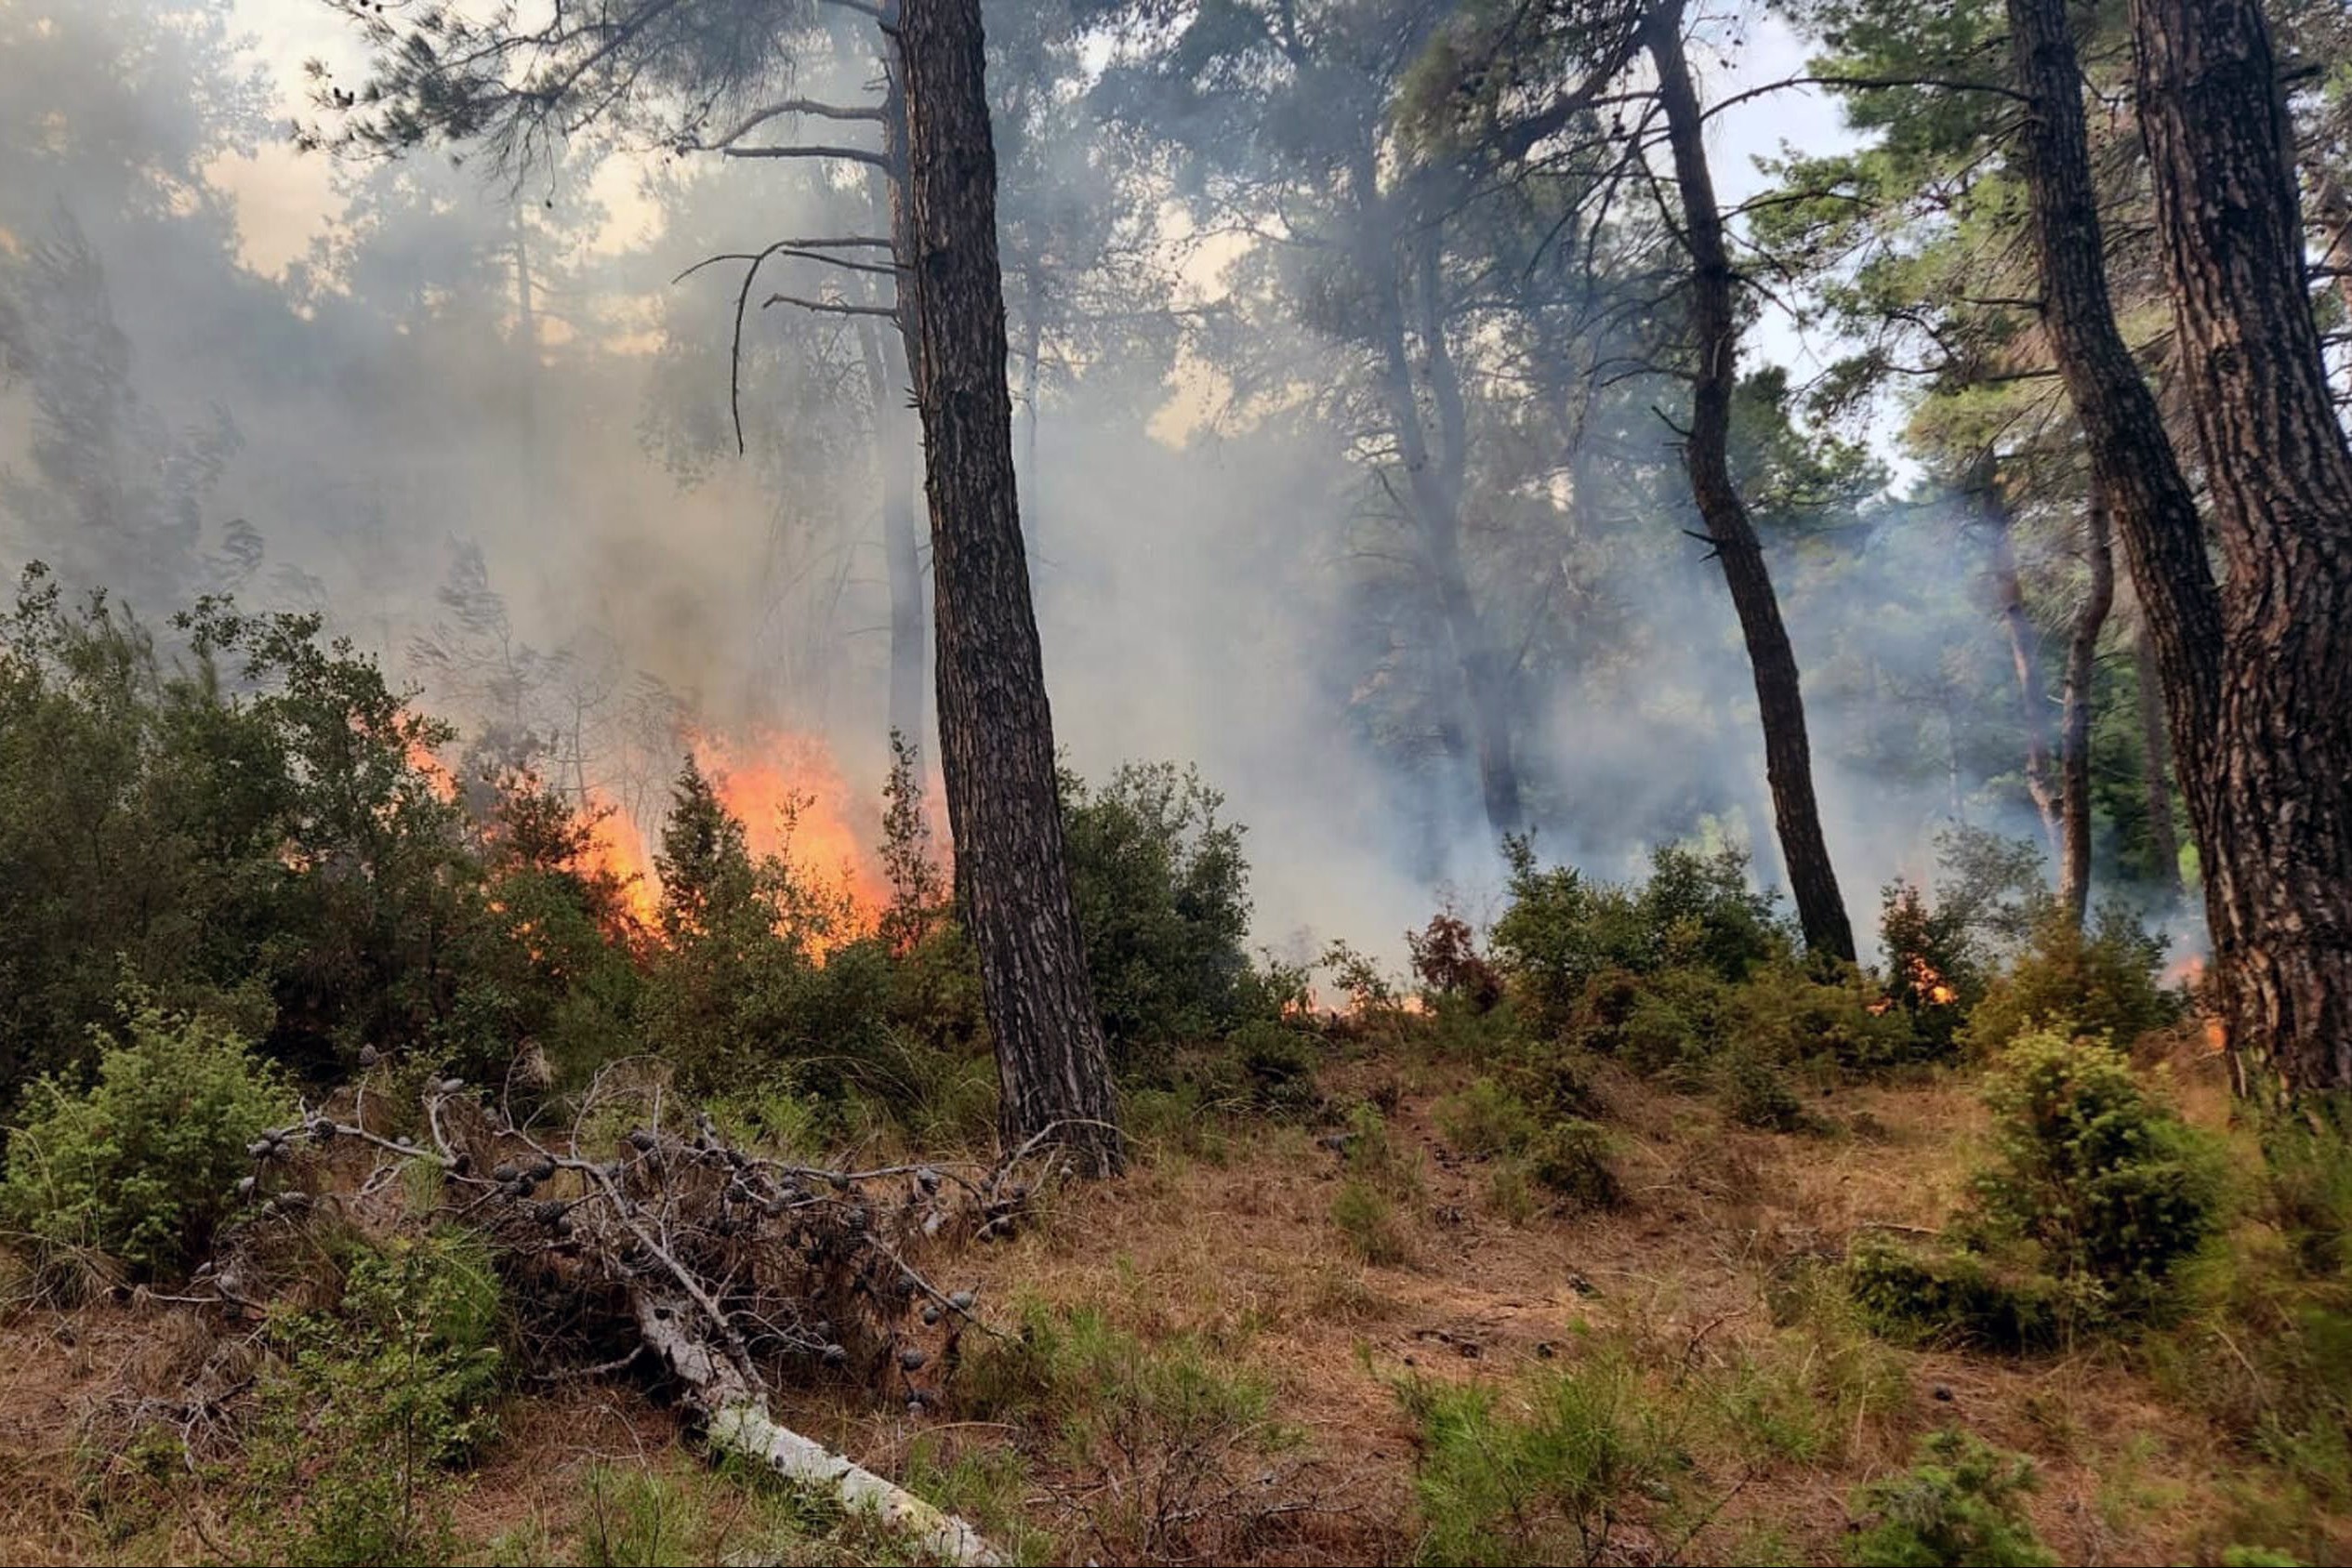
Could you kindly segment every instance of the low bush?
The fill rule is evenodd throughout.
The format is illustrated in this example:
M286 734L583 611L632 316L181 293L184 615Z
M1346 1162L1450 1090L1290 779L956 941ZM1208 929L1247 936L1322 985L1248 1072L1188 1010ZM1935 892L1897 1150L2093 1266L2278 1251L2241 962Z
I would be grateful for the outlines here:
M2055 905L2037 917L2025 948L1971 1010L1960 1037L1966 1048L1982 1053L1996 1052L2030 1030L2051 1030L2108 1039L2125 1049L2143 1035L2178 1021L2185 1007L2181 995L2166 990L2158 980L2167 945L2165 938L2146 932L2128 910L2112 905L2103 906L2087 926L2079 926Z
M2174 1267L2196 1251L2218 1223L2223 1187L2214 1157L2190 1127L2146 1095L2121 1054L2044 1031L2027 1034L2012 1044L1987 1082L1986 1099L1995 1116L1995 1164L1975 1179L1973 1227L1999 1239L2020 1238L2035 1246L2043 1268L2062 1278L2094 1281L2111 1307L2128 1314L2146 1312L2164 1298Z
M1352 1176L1343 1180L1331 1205L1331 1218L1354 1254L1366 1263L1381 1266L1395 1266L1408 1261L1412 1252L1398 1213L1396 1200L1374 1183L1362 1176Z
M1863 1527L1847 1540L1847 1561L1874 1568L2040 1568L2059 1561L2037 1536L2022 1507L2022 1497L2038 1484L2030 1458L2000 1450L1969 1434L1949 1430L1923 1439L1917 1463L1907 1472L1861 1487L1851 1509Z
M456 1545L448 1509L456 1470L495 1436L503 1368L499 1285L480 1239L455 1232L395 1240L355 1258L338 1311L284 1322L276 1336L290 1359L264 1388L265 1417L249 1448L257 1524L273 1557L302 1563L351 1564L447 1561Z
M0 1213L33 1240L36 1269L57 1285L71 1277L73 1259L94 1254L117 1260L139 1278L166 1278L181 1274L208 1250L214 1232L232 1210L236 1182L253 1167L247 1146L264 1129L292 1117L294 1099L273 1068L257 1059L243 1039L203 1019L173 1018L143 1006L129 1017L121 1039L101 1049L95 1082L84 1087L46 1076L35 1084L9 1137L6 1179L0 1181Z
M1096 999L1117 1066L1129 1069L1167 1046L1222 1034L1242 1020L1250 969L1245 941L1250 907L1240 826L1221 819L1223 799L1193 771L1170 765L1129 763L1096 788L1066 771L1061 778L1062 805L1068 842L1071 886Z
M1799 1131L1812 1125L1801 1100L1782 1072L1768 1061L1747 1050L1733 1050L1723 1057L1718 1069L1718 1091L1726 1114L1738 1125L1767 1131Z
M1448 1142L1462 1153L1477 1157L1517 1154L1525 1151L1541 1131L1541 1123L1534 1110L1525 1100L1492 1077L1480 1077L1462 1090L1441 1100L1434 1110L1435 1121Z
M1874 1330L1895 1340L1945 1343L2015 1353L2050 1349L2058 1343L2064 1320L2061 1294L2054 1282L2031 1274L2014 1278L1996 1272L1980 1256L1947 1247L1914 1249L1871 1234L1854 1245L1845 1262L1844 1284L1851 1298Z
M1667 1491L1685 1461L1634 1369L1619 1355L1604 1350L1573 1371L1539 1378L1510 1411L1495 1389L1414 1378L1398 1385L1398 1396L1417 1430L1416 1488L1422 1516L1418 1561L1434 1564L1578 1562L1610 1561L1633 1496Z
M1528 1170L1535 1179L1575 1209L1614 1208L1623 1202L1623 1190L1612 1160L1613 1140L1605 1128L1590 1121L1567 1119L1553 1123L1534 1140L1527 1153Z
M1738 981L1756 966L1791 951L1791 939L1774 895L1750 889L1745 856L1732 848L1707 854L1671 844L1654 850L1650 876L1640 883L1614 884L1589 879L1573 867L1541 867L1529 839L1508 839L1511 904L1493 929L1493 945L1535 1028L1555 1035L1577 1023L1590 986L1612 969L1640 976L1669 968L1696 968L1723 981Z

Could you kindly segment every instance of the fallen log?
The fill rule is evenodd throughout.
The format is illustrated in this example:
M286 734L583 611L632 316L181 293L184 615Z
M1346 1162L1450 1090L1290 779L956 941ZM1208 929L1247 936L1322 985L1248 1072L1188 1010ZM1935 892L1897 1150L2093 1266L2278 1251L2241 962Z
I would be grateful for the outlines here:
M830 1492L849 1509L867 1512L918 1548L926 1560L957 1564L998 1564L1004 1561L969 1524L818 1443L774 1421L761 1393L747 1386L728 1358L699 1338L688 1326L694 1316L647 1291L639 1291L633 1302L643 1338L685 1390L690 1403L704 1418L704 1439L716 1454L734 1456L767 1468L793 1483Z

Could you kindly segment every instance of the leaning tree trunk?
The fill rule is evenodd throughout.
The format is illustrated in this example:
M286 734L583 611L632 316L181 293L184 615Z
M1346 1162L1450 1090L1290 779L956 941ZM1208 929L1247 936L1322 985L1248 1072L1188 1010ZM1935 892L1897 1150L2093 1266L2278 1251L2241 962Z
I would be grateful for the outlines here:
M2264 1057L2288 1093L2352 1089L2352 449L2335 415L2309 295L2292 131L2265 18L2257 0L2132 0L2138 97L2180 360L2226 563L2216 776L2226 804L2204 877L2228 946L2223 995L2235 1048Z
M1645 41L1658 72L1691 266L1691 319L1697 344L1691 421L1685 452L1697 506L1724 573L1744 636L1759 703L1776 823L1788 876L1808 947L1849 960L1856 956L1854 938L1827 846L1814 787L1800 674L1757 534L1728 471L1728 440L1738 338L1732 270L1703 143L1704 121L1684 52L1681 0L1666 0L1645 20Z
M2088 593L2074 617L2069 637L2063 693L2060 902L2072 922L2080 929L2087 908L2091 857L2091 705L2098 640L2114 600L2114 580L2110 515L2102 494L2094 487L2086 517L2086 560L2089 571Z
M2106 272L2101 225L2089 156L2078 60L2065 0L2007 0L2013 71L2028 102L2020 129L2046 329L2090 456L2093 486L2106 497L2129 564L2160 668L2176 777L2196 842L2209 866L2222 828L2218 775L2212 764L2219 698L2222 615L2199 512L2157 404L2117 325ZM2205 903L2218 972L2226 978L2235 940L2208 870Z
M2143 620L2135 633L2134 653L2149 850L2157 863L2159 885L2176 895L2183 888L2179 862L2179 840L2173 810L2173 792L2167 772L2169 749L2166 738L2164 705L2156 654Z
M2064 836L2059 788L2053 787L2047 696L2041 668L2041 638L2026 608L2015 546L2015 519L1988 456L1979 466L1973 491L1989 521L1990 536L1989 569L1994 597L2007 634L2018 687L2025 746L2025 776L2028 792L2041 819L2050 851L2063 858Z
M896 36L908 123L905 274L916 332L915 388L923 427L932 546L941 754L954 846L1000 1072L1000 1128L1009 1148L1047 1134L1106 1174L1122 1164L1110 1075L1069 885L1050 716L1021 532L1012 455L1005 308L997 242L997 173L987 102L980 0L905 0Z

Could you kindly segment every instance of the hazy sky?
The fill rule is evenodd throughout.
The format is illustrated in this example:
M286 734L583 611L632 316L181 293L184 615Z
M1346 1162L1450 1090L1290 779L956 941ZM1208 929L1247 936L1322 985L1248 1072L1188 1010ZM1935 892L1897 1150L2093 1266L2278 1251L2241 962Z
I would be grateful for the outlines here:
M365 60L350 25L320 0L234 0L236 25L274 82L280 101L278 136L248 157L223 158L214 171L216 181L236 198L243 258L255 270L276 277L325 230L338 207L325 157L296 153L284 129L298 114L306 115L304 61L323 59L346 81L363 73ZM1751 100L1710 120L1709 132L1718 187L1725 202L1743 201L1763 184L1752 160L1787 145L1814 153L1851 143L1836 105L1814 88L1802 86ZM1775 15L1746 30L1747 46L1734 58L1716 57L1711 97L1739 90L1798 72L1806 48ZM594 192L613 215L602 244L608 249L640 237L654 211L635 198L633 171L617 163L606 168ZM1809 368L1809 356L1785 320L1768 314L1752 347L1758 356Z

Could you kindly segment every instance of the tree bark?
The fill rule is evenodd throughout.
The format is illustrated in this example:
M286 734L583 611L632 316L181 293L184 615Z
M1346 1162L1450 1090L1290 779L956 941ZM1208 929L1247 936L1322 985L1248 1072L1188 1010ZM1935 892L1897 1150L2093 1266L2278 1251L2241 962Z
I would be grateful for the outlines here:
M1466 423L1458 376L1445 343L1434 231L1421 236L1415 278L1409 285L1397 258L1396 213L1378 187L1377 164L1370 148L1359 148L1350 178L1355 189L1361 265L1373 296L1382 396L1405 467L1409 507L1449 651L1460 677L1488 826L1499 837L1522 832L1525 821L1505 661L1489 635L1470 587L1460 543L1461 480L1466 468ZM1407 338L1407 298L1408 285L1417 298L1427 374L1440 423L1440 447L1434 453L1420 407Z
M2041 669L2041 638L2026 608L2015 547L2015 518L1998 484L1989 453L1977 468L1972 487L1990 532L1989 572L1996 604L2006 630L2018 687L2025 747L2025 776L2028 792L2041 819L2050 853L2063 859L2064 836L2058 787L2054 787L2048 720L2048 698Z
M1814 785L1800 674L1755 528L1729 473L1728 442L1739 332L1734 299L1735 278L1703 145L1704 120L1684 52L1682 0L1665 0L1644 20L1645 43L1656 65L1683 213L1683 237L1691 259L1691 323L1697 344L1691 423L1684 452L1697 506L1721 565L1742 628L1760 708L1769 783L1784 863L1808 948L1852 961L1856 955L1854 937L1826 843Z
M2352 1089L2352 447L2335 415L2307 286L2293 136L2266 20L2257 0L2132 0L2138 97L2180 360L2227 568L2220 667L2216 784L2226 806L2215 836L2200 835L2219 951L2226 952L2222 995L2234 1047L2264 1057L2287 1093Z
M2143 622L2134 636L2134 671L2143 757L2143 780L2147 801L2147 828L2150 854L2158 863L2158 883L2175 895L2183 889L2179 863L2180 844L2173 809L2173 792L2167 772L2169 757L2160 675L2152 641Z
M890 613L887 720L891 730L919 754L926 741L923 698L926 644L923 572L917 535L908 460L912 441L903 405L915 351L902 274L894 283L890 333L874 334L870 318L861 321L860 336L874 415ZM869 180L870 204L880 231L892 236L893 259L903 267L911 248L905 230L906 123L903 87L893 75L885 74L882 119L885 169L875 171Z
M2106 272L2101 222L2091 172L2079 65L2064 0L2007 0L2013 71L2029 103L2021 122L2021 159L2029 193L2044 323L2063 381L2084 434L2094 488L2105 496L2129 565L2160 670L2176 776L2195 839L2209 863L2223 822L2216 771L2211 765L2219 707L2222 614L2200 515L2155 400L2118 327ZM2226 974L2234 938L2209 874L2205 880L2207 915L2218 971Z
M2114 588L2111 518L2104 498L2094 487L2090 497L2085 524L2089 586L2071 626L2065 673L2062 740L2062 840L2059 901L2079 929L2086 913L2090 880L2092 812L2090 756L2093 687L2098 640L2113 603Z
M1051 721L1023 544L1012 455L1005 304L998 254L997 188L979 0L905 0L895 35L907 114L907 255L902 258L917 345L913 376L923 429L934 573L938 718L950 825L1000 1073L1000 1130L1009 1148L1042 1136L1069 1149L1098 1174L1123 1163L1109 1070L1069 886Z

